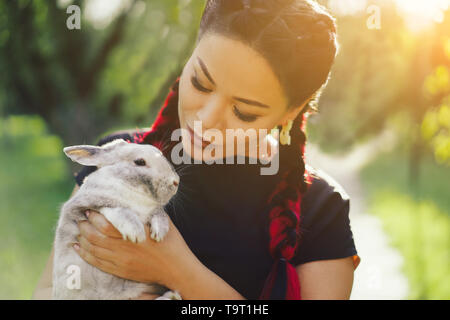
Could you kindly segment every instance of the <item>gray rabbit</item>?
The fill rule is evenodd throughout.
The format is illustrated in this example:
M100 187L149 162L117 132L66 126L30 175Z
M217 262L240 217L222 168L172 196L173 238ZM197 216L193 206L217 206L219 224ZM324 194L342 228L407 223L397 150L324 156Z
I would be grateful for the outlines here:
M88 264L76 253L72 246L79 232L77 221L86 219L84 212L87 208L98 211L120 232L125 240L140 242L147 240L144 225L150 224L151 238L160 242L168 232L169 224L168 216L163 208L178 190L179 177L172 166L159 150L155 146L129 143L121 139L117 139L100 147L87 145L65 147L64 152L71 160L87 166L97 166L98 170L86 177L78 192L62 206L57 226L54 245L55 250L53 270L53 299L133 299L145 292L161 295L159 299L181 299L178 293L156 284L146 284L120 278L104 272Z

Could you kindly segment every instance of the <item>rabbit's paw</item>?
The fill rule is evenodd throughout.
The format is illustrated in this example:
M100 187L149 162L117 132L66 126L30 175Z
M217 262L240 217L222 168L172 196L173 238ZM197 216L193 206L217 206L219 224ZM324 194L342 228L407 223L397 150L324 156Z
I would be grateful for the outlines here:
M144 224L140 221L137 215L130 210L123 208L106 208L106 207L99 210L105 217L122 235L124 240L128 239L134 243L138 242L142 242L146 240L146 236Z
M156 300L182 300L182 299L179 293L175 291L167 291L161 296L157 298L154 299Z
M158 242L160 242L164 237L167 233L169 229L169 224L168 217L165 213L163 214L159 214L153 215L150 221L150 234L151 238Z

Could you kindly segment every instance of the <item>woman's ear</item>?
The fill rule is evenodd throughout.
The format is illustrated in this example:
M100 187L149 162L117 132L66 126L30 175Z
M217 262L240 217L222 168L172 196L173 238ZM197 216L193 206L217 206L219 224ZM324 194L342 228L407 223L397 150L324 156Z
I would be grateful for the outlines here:
M282 117L281 125L283 125L287 124L290 120L294 120L303 110L303 109L307 107L307 105L310 100L311 99L307 99L302 105L297 107L293 108L287 112L283 118Z

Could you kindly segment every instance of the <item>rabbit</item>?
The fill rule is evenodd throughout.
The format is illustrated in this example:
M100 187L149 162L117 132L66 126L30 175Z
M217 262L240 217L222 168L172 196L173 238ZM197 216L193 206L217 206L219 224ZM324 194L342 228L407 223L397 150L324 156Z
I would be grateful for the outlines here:
M84 212L88 209L99 211L122 235L124 240L135 242L146 241L145 224L150 224L150 237L156 241L162 241L169 228L169 217L163 208L178 190L179 177L170 163L155 146L129 143L120 138L99 147L87 145L71 146L63 149L64 153L73 161L88 166L97 166L98 169L85 178L78 192L70 199L62 205L57 225L54 243L53 284L52 299L133 299L144 293L158 294L160 300L175 299L180 301L181 297L177 291L173 292L162 286L155 284L146 284L120 278L97 269L83 260L72 247L79 232L77 221L86 219Z

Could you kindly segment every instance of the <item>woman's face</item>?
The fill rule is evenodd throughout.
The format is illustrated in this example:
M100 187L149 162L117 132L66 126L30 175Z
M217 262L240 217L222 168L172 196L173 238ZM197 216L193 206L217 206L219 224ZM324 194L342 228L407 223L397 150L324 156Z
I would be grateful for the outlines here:
M278 125L283 124L297 115L301 108L287 109L287 99L279 81L266 60L254 50L243 43L221 35L209 34L202 38L183 70L179 85L179 109L180 127L185 130L183 136L183 147L193 158L202 153L209 144L215 144L216 150L222 149L222 154L214 151L208 156L203 155L203 159L207 158L211 159L233 155L242 154L236 146L237 139L226 139L226 129L256 130L257 135L256 141L249 135L246 139L245 155L258 158L258 153L252 154L248 144L255 143L259 146L263 139L267 140L267 136L259 136L259 129L266 129L269 134L271 129ZM216 138L218 133L222 134L223 139ZM207 130L215 135L204 134Z

